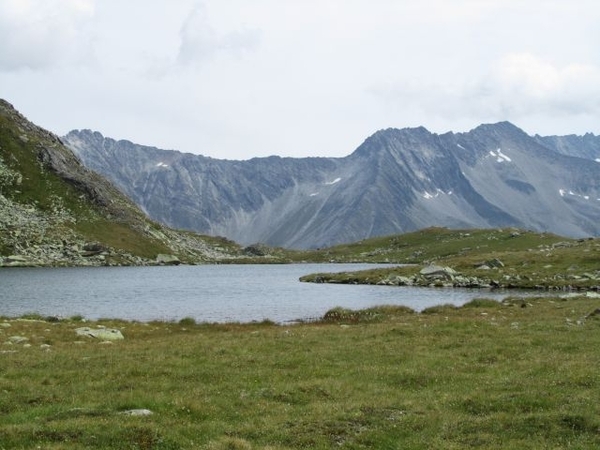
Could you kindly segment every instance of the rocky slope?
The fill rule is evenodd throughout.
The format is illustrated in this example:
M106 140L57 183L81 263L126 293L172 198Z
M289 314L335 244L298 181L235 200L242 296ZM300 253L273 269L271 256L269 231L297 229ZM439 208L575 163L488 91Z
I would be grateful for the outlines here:
M103 177L87 169L57 136L31 123L7 102L0 99L0 266L153 264L183 261L188 262L214 261L240 256L240 247L223 239L209 238L190 233L174 231L149 220L139 208Z
M534 137L539 143L561 154L588 159L600 162L600 136L596 136L590 132L582 136L575 135L559 136L549 136L545 137L537 135Z
M423 128L382 130L369 137L354 153L344 158L257 158L246 161L229 161L142 146L126 141L116 141L89 130L73 131L63 138L66 144L77 153L86 165L111 179L153 218L166 224L230 238L245 244L259 242L291 248L313 248L354 241L373 236L400 233L431 226L463 227L482 227L513 226L577 237L598 235L600 231L600 171L598 138L592 135L581 137L531 137L512 124L505 122L478 127L467 133L434 134Z

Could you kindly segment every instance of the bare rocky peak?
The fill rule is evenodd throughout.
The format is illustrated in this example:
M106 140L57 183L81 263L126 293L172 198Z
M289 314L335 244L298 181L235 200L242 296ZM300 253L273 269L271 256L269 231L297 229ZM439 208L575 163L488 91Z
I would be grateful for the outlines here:
M88 131L71 133L63 139L79 154L84 163L110 178L152 217L169 225L228 237L242 243L264 242L271 245L298 248L321 247L379 235L399 233L430 226L469 227L517 226L572 236L598 235L600 228L600 164L559 152L544 139L531 137L509 122L482 125L466 133L434 134L422 127L380 130L368 138L355 152L344 158L257 158L247 161L227 161L140 146L123 141L110 140ZM570 147L576 147L577 141L569 138Z
M582 136L575 135L559 136L547 136L547 137L536 135L534 138L541 144L561 154L593 160L600 163L600 137L589 132Z

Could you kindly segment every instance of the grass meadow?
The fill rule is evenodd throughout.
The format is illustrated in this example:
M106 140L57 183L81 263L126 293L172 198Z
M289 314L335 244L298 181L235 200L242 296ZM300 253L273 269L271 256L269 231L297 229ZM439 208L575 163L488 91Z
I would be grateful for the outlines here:
M81 318L61 320L38 318L0 318L0 445L0 449L301 449L465 449L588 449L600 447L600 319L599 300L583 296L569 299L548 298L508 299L501 303L480 299L459 308L443 305L417 313L402 307L381 307L363 311L331 310L319 322L279 325L268 322L248 324L197 324L190 318L177 323L142 323L107 320L81 324ZM126 339L107 343L74 333L79 326L119 328ZM146 410L147 415L132 415L131 410Z

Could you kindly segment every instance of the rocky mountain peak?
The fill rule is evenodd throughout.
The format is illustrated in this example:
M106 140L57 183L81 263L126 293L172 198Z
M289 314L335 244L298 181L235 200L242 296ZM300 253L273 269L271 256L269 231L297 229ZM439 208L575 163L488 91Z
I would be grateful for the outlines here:
M346 158L257 158L247 161L225 161L186 154L184 164L176 164L178 153L136 146L135 156L113 152L110 157L100 157L95 143L80 145L86 141L80 136L78 152L84 162L112 179L155 219L170 225L228 237L244 244L263 242L270 245L297 248L321 247L381 235L399 233L432 226L465 227L517 226L571 236L597 235L600 230L600 165L581 158L562 155L542 140L528 136L524 131L509 122L482 125L466 133L435 134L422 127L380 130L369 137Z

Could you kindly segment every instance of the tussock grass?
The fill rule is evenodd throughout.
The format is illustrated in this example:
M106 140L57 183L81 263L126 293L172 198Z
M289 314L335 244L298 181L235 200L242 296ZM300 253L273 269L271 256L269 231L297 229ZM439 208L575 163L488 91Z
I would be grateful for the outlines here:
M493 308L500 307L501 304L497 301L492 299L482 298L476 298L462 305L462 308Z
M408 307L404 306L380 306L359 310L355 310L339 307L334 308L326 312L321 320L322 322L331 323L366 323L393 319L396 317L415 313L415 311Z
M600 444L600 377L596 374L600 361L600 321L592 313L598 309L598 299L585 298L561 299L527 298L528 306L523 309L516 300L493 304L483 300L458 308L441 307L425 315L401 308L381 307L363 311L332 310L319 322L280 326L268 322L249 324L143 323L108 320L85 325L120 328L126 339L109 345L74 334L82 319L51 322L39 318L22 320L2 319L0 343L12 336L27 336L27 344L0 344L0 448L91 449L164 449L197 448L217 449L374 448L455 449L474 448L597 448ZM153 415L133 416L120 414L131 409L149 409Z

